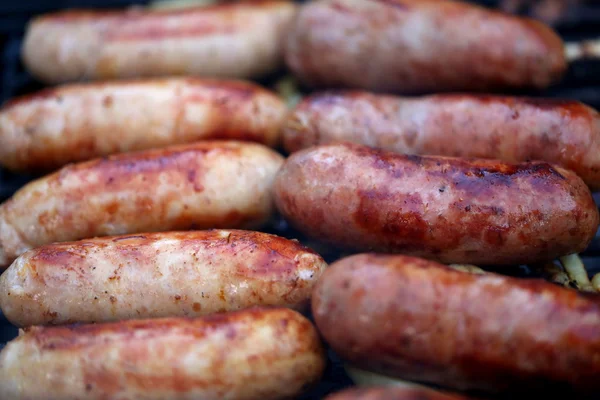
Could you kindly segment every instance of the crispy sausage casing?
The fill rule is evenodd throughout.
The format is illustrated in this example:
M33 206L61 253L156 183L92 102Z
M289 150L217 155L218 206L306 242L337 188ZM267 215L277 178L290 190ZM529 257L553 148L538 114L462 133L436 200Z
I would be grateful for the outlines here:
M241 400L294 398L306 386L314 383L320 378L325 366L324 354L317 332L308 320L296 312L288 309L253 309L193 319L180 318L130 321L72 327L33 327L8 344L0 354L0 398L13 400L138 399L150 400L157 399L218 399Z
M289 152L319 144L348 141L408 154L423 154L500 159L509 162L519 162L531 160L542 160L555 163L574 171L592 188L600 190L600 116L596 110L576 101L497 96L455 95L437 95L418 98L404 98L356 91L350 92L317 94L304 100L288 117L284 125L284 145Z
M396 387L391 386L389 387L375 387L353 388L342 391L329 396L325 400L469 400L468 398L460 395L442 393L437 391L421 388Z
M362 254L343 259L335 263L322 275L313 292L312 307L317 327L326 340L341 357L361 368L406 379L437 384L462 390L472 389L495 392L500 391L571 390L596 393L600 387L600 305L596 296L589 296L540 280L528 280L492 274L473 274L457 271L432 261L404 256Z
M253 84L237 81L204 80L191 78L173 78L122 82L74 84L46 90L11 101L0 110L0 163L13 170L48 170L76 161L81 161L120 152L155 148L207 139L231 139L255 141L271 146L278 145L280 126L286 112L285 103L273 93Z
M599 222L598 212L588 187L573 172L542 162L510 164L492 160L410 156L381 151L354 144L337 144L320 146L295 153L287 159L277 176L274 187L276 205L287 220L308 235L345 248L409 254L451 263L476 264L515 264L539 262L583 250L594 236Z
M270 149L258 144L229 141L207 141L189 145L175 146L165 149L128 153L67 166L53 174L32 182L21 189L10 199L0 206L0 266L6 266L26 250L45 244L92 237L154 231L218 228L257 228L270 218L273 210L272 185L276 173L283 161L282 157Z
M511 87L545 87L561 77L567 67L562 41L551 29L538 22L485 9L481 7L461 2L433 0L318 0L303 7L293 25L286 44L286 62L295 74L311 86L357 88L410 94L430 92L471 90L486 91Z
M303 311L308 304L312 287L327 265L320 256L296 242L260 232L215 230L208 231L158 233L100 238L69 243L56 243L34 249L20 256L0 278L0 306L4 315L17 326L109 321L126 319L180 316L195 316L250 307L255 305L284 306Z
M22 51L23 62L35 77L47 83L157 76L196 75L213 77L252 78L264 75L277 69L283 60L282 47L284 34L288 29L297 8L294 3L286 1L253 1L207 7L188 8L180 10L153 10L133 9L117 11L92 11L74 10L45 15L33 20L27 28Z

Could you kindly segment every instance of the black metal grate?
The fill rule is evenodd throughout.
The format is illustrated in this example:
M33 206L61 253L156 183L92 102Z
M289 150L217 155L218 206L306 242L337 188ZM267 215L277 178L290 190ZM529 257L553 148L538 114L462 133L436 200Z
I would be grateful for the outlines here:
M22 2L0 2L0 49L2 58L0 64L0 103L18 95L24 94L43 88L24 69L20 61L20 50L26 22L34 15L61 9L73 7L113 8L136 4L144 4L149 0L62 0L58 1L26 0ZM595 108L600 110L600 58L575 61L570 66L565 78L560 84L545 91L518 93L534 96L558 97L579 100ZM594 5L590 2L583 2L581 6L569 9L568 13L555 26L566 41L575 41L600 38L600 4ZM351 384L340 363L330 351L329 357L330 361L323 381L312 391L305 395L301 399L316 399ZM328 262L335 260L340 254L318 244L311 243L299 233L289 228L285 221L277 218L266 231L288 237L298 238L321 253ZM0 202L6 200L20 187L33 178L32 176L16 175L0 168ZM600 271L600 231L590 246L582 255L585 264L593 271ZM18 330L8 323L0 313L0 350L5 342L15 337ZM498 6L501 0L481 0L477 2L490 7ZM595 196L596 203L600 205L600 193Z

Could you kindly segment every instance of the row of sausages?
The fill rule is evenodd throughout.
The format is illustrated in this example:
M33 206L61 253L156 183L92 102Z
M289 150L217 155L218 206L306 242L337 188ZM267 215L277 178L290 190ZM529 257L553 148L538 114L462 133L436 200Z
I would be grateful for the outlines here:
M286 151L292 152L315 145L347 141L402 153L498 159L509 162L544 160L574 171L594 190L600 188L600 118L596 110L575 101L503 96L446 94L409 98L355 91L313 93L289 112L283 100L274 93L250 82L189 78L163 78L156 80L66 85L10 101L0 109L0 163L15 171L49 171L69 163L122 152L164 147L171 144L182 144L210 139L251 141L277 148L282 144Z
M133 77L180 75L195 75L237 78L257 78L277 69L284 59L288 67L306 83L315 86L356 88L407 93L465 90L495 90L526 87L544 88L560 79L567 66L563 42L551 29L536 21L497 12L468 3L440 0L320 0L299 6L287 1L255 1L181 10L152 10L136 9L112 12L68 11L43 16L33 20L27 30L23 50L23 60L28 69L43 82L54 83L87 79L119 79Z
M398 154L351 143L340 143L313 147L293 153L285 162L281 155L261 144L233 141L202 141L197 143L121 154L67 166L54 173L30 182L0 206L0 267L5 267L25 251L47 244L100 236L132 234L143 232L216 228L260 229L272 217L276 207L287 220L308 236L353 251L375 251L410 254L449 263L496 265L538 263L584 250L593 238L599 223L598 211L588 187L574 172L542 161L513 164L492 160Z
M484 397L495 395L528 396L550 393L594 398L598 388L600 332L600 309L597 298L539 280L526 280L489 273L477 274L457 270L433 261L401 255L360 254L341 259L327 268L319 256L289 240L251 232L223 231L107 238L40 248L26 254L2 276L2 305L23 322L122 321L88 325L26 328L0 352L0 396L9 399L104 399L108 398L179 399L291 399L320 380L327 362L320 335L347 364L353 376L375 374L377 380L398 378L418 381L418 387L357 390L332 395L332 399L465 399L420 388L423 383ZM298 312L306 307L310 294L316 327ZM164 251L164 256L150 259L156 249Z

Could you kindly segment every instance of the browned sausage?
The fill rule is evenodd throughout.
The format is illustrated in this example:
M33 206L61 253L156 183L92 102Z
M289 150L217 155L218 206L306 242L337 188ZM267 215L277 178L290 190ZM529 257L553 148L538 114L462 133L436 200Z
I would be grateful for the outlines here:
M243 311L215 315L194 319L176 318L168 319L127 321L105 324L47 328L35 327L22 331L20 336L8 344L0 354L0 398L14 400L99 400L114 399L159 400L228 400L285 399L294 398L307 387L318 381L325 367L325 357L317 332L308 320L296 312L288 309L251 309Z
M230 139L254 141L271 146L278 145L281 123L287 110L283 101L271 92L249 82L182 78L143 80L64 85L12 100L0 110L0 163L13 170L49 170L71 162L85 160L114 153L160 147L209 139Z
M251 307L255 305L283 306L303 310L307 307L312 287L327 265L320 256L296 242L265 233L233 230L212 230L206 231L154 233L99 238L67 243L56 243L36 248L20 256L0 278L0 307L7 320L18 326L110 321L137 318L150 318L180 316L196 316Z
M291 152L317 144L350 141L402 153L489 158L512 162L540 160L556 163L577 173L592 189L600 189L600 116L596 110L576 101L493 96L459 95L454 94L429 96L418 98L405 98L360 92L318 94L303 100L287 118L284 127L284 142L286 149Z
M401 387L390 386L388 387L380 387L352 388L336 393L327 397L326 400L468 400L469 398L460 395L448 394L423 388Z
M93 237L156 231L219 228L236 228L253 229L261 226L271 218L274 208L272 197L272 184L283 159L279 154L262 145L232 141L205 141L192 144L116 155L83 163L68 165L55 173L29 183L0 206L0 270L25 251L48 243L70 241Z
M417 93L465 90L489 91L505 88L532 87L543 88L558 80L566 69L563 42L551 29L536 21L500 13L467 3L444 0L318 0L303 7L293 25L286 44L286 62L293 72L305 82L315 87L344 87L403 93Z
M235 78L253 78L265 75L277 69L283 60L283 38L288 29L297 7L293 2L281 0L266 1L258 0L237 3L169 10L147 10L140 8L112 11L68 10L34 18L27 28L22 51L23 62L35 77L45 82L54 83L84 80L97 80L157 76L192 75Z
M550 164L539 162L512 164L491 160L402 155L353 144L322 145L298 152L288 158L275 179L274 189L276 205L286 219L306 234L344 248L409 254L451 263L476 264L515 264L539 262L583 250L593 238L599 223L598 211L589 190L581 179L572 172Z
M405 256L361 254L349 257L335 263L322 275L313 292L313 314L319 331L340 356L357 367L391 376L465 390L500 392L508 391L534 393L538 389L545 391L574 391L597 394L600 384L600 306L598 296L589 296L540 280L528 280L493 274L474 274L457 271L435 262Z

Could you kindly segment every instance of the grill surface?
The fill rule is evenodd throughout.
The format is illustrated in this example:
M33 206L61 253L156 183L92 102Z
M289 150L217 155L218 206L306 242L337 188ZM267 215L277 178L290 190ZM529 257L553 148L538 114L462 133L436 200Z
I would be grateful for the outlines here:
M148 1L108 0L67 0L53 1L29 0L24 2L0 2L0 49L1 53L0 68L0 104L12 97L34 91L44 87L29 76L21 64L19 54L26 22L34 15L71 7L112 8L144 3ZM571 64L564 80L558 85L542 92L521 92L513 94L576 99L600 110L600 58L579 60ZM589 39L600 38L600 4L594 5L589 2L582 2L579 6L570 8L568 12L556 22L555 27L566 41L578 41ZM330 361L323 382L300 399L316 399L350 385L351 381L345 373L341 364L334 354L329 352ZM265 231L287 237L299 239L322 254L330 263L341 256L327 247L309 241L300 234L292 229L281 219L275 219ZM0 202L8 198L20 187L34 177L14 174L0 168ZM593 273L600 272L600 231L589 247L582 255L583 261ZM17 329L8 323L0 313L0 349L17 334ZM502 0L482 0L477 2L490 7L498 7ZM272 77L260 83L271 85L276 77ZM596 203L600 205L600 192L595 197ZM529 8L521 7L520 11L525 14ZM523 274L521 270L514 270L515 275Z

